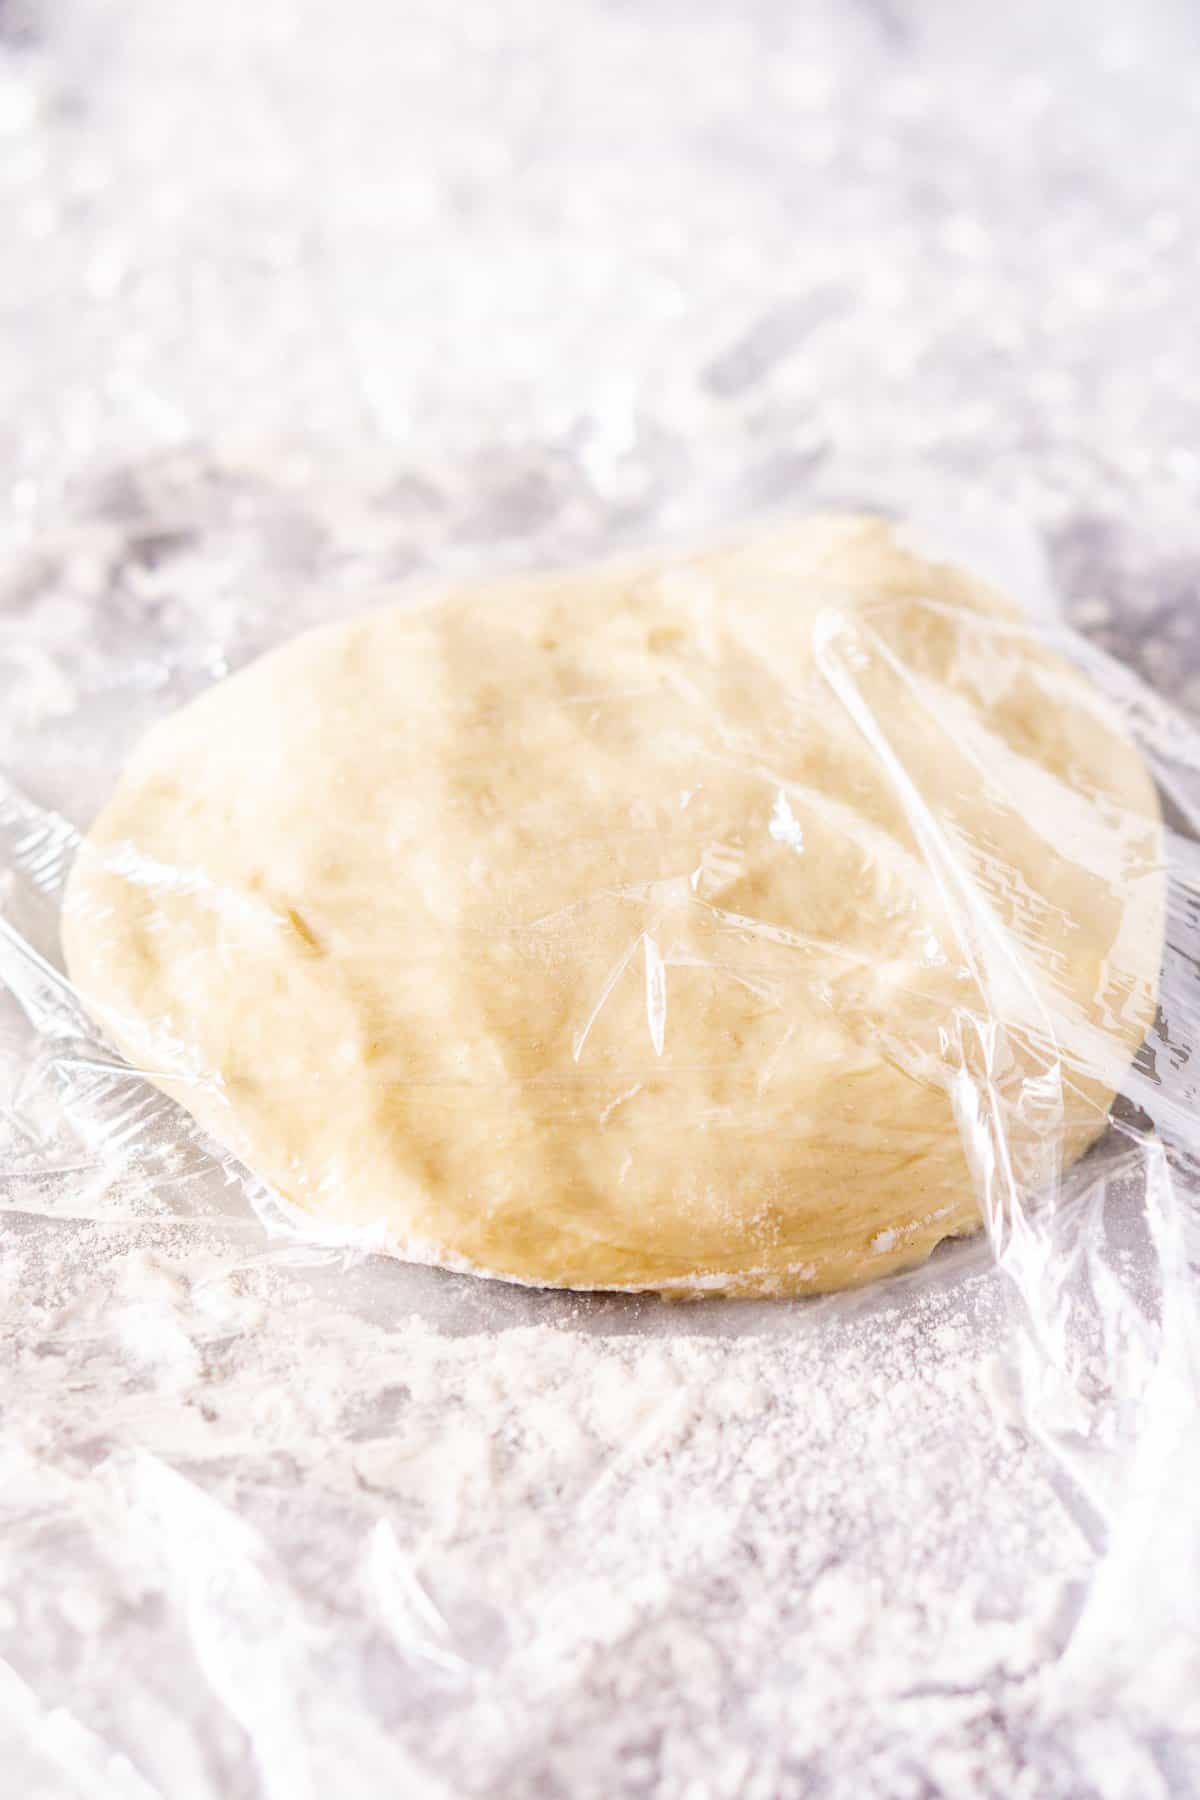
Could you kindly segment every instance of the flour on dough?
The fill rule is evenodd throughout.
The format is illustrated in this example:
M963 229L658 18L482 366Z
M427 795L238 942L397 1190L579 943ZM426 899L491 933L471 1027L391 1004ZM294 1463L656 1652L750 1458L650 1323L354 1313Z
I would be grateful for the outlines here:
M395 605L301 637L210 690L149 732L81 850L70 881L62 933L71 977L114 1043L254 1170L329 1229L375 1228L398 1253L536 1283L585 1288L783 1292L835 1288L923 1259L941 1238L974 1230L988 1173L1035 1190L1100 1134L1113 1092L1153 1016L1163 927L1158 811L1146 768L1097 694L1028 632L1008 603L955 568L912 555L880 520L837 516L763 530L715 549L451 591L431 605Z

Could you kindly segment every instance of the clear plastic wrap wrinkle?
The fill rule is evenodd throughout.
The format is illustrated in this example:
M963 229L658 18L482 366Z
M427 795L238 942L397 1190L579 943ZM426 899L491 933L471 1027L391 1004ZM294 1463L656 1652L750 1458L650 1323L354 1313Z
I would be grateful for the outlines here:
M1046 1007L1046 983L1032 974L1030 941L998 923L997 899L1019 878L989 847L989 824L1024 810L1035 822L1043 795L1019 751L970 738L923 676L895 657L886 601L852 620L832 606L819 613L811 652L831 703L854 728L907 820L924 872L952 926L963 1004L931 1011L925 1031L887 1042L887 1008L865 1014L867 1028L908 1073L949 1093L990 1247L1006 1281L1015 1325L1003 1399L1012 1422L1036 1436L1055 1462L1064 1498L1099 1557L1059 1663L1063 1701L1086 1685L1117 1689L1145 1683L1192 1706L1200 1667L1197 1608L1200 1591L1200 1311L1197 1307L1200 1141L1193 1057L1200 1030L1200 733L1087 643L1055 628L992 620L981 637L974 677L1001 705L1013 645L1042 649L1040 702L1054 706L1060 659L1088 676L1106 716L1118 715L1149 769L1162 804L1161 858L1147 862L1145 821L1135 830L1116 807L1051 852L1111 878L1114 909L1126 905L1117 883L1160 893L1165 936L1155 1020L1130 1065L1119 968L1107 1020L1068 1020ZM0 861L5 869L0 972L14 1003L2 1020L12 1086L4 1098L6 1188L15 1211L52 1216L63 1194L85 1209L90 1182L175 1215L237 1223L250 1204L274 1236L352 1261L384 1243L372 1230L323 1228L214 1144L184 1109L107 1046L62 970L57 939L60 898L80 841L77 826L6 785L0 795ZM309 1733L335 1731L304 1704L323 1652L285 1667L292 1626L272 1612L272 1579L252 1530L226 1545L229 1518L192 1516L204 1500L161 1465L136 1459L109 1472L135 1496L134 1511L168 1518L179 1561L173 1570L201 1660L234 1716L259 1740L281 1794ZM389 1594L407 1650L434 1683L451 1690L473 1661L380 1524L371 1552L381 1606ZM939 762L961 768L990 798L975 837L908 752L940 737ZM649 1054L658 1057L670 1032L673 965L649 939L641 947ZM1118 1093L1081 1156L1069 1140L1095 1092ZM358 1743L356 1756L386 1767L386 1746ZM812 1303L833 1311L859 1303L849 1295ZM954 1262L942 1256L921 1279L941 1279ZM776 808L774 830L785 835L797 820ZM1153 931L1156 902L1138 917ZM196 1555L211 1548L212 1579Z

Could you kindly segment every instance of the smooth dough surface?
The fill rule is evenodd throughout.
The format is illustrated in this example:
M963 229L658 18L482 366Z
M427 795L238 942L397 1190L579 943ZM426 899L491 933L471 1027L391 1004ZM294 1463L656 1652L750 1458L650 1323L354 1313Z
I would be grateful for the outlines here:
M912 1262L979 1223L978 1181L1009 1165L1022 1183L1046 1183L1100 1133L1113 1092L1153 1017L1164 922L1158 811L1145 766L1098 694L1027 632L1010 604L957 569L916 556L883 521L826 516L757 532L721 547L451 591L433 603L393 605L301 637L215 687L149 732L75 862L63 917L67 966L86 1003L121 1050L290 1201L335 1229L375 1228L398 1253L544 1285L786 1293L842 1286ZM957 1118L979 1115L967 1157Z

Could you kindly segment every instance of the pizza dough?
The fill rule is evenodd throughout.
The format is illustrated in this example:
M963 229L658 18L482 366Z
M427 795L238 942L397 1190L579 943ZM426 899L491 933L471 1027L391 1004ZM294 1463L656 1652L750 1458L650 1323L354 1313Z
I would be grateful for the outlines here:
M838 1287L923 1259L940 1239L978 1226L977 1185L990 1170L1033 1190L1090 1144L1153 1015L1164 921L1158 814L1147 770L1098 694L1027 632L1009 603L951 567L920 558L880 520L819 517L704 551L453 591L432 604L391 606L303 636L214 688L150 731L78 855L62 927L69 970L88 1007L125 1054L292 1203L336 1231L372 1230L399 1254L550 1286L786 1293Z

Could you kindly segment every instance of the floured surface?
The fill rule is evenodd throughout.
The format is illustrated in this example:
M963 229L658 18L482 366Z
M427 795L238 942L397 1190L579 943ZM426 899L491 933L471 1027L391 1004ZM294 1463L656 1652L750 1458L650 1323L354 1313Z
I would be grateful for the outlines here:
M460 591L305 636L204 695L147 736L82 848L66 896L63 933L70 977L115 1044L288 1199L325 1225L378 1232L402 1253L567 1288L829 1290L920 1261L942 1239L978 1226L978 1201L949 1092L977 1041L1001 1033L1008 1162L1029 1190L1049 1182L1103 1131L1110 1100L1154 1016L1164 913L1157 803L1143 762L1098 694L1024 631L1013 607L953 567L914 556L883 521L836 516L767 527L704 553L656 552L627 564Z
M613 1313L448 1336L417 1318L384 1322L377 1279L248 1259L226 1228L149 1223L50 1227L42 1240L13 1241L2 1266L6 1315L43 1353L6 1364L12 1402L3 1460L0 1647L25 1689L0 1689L0 1717L37 1719L64 1702L91 1728L71 1744L43 1725L21 1770L57 1797L96 1795L103 1751L131 1753L144 1785L112 1786L113 1794L374 1795L399 1776L413 1795L635 1794L788 1800L817 1790L841 1800L935 1791L1003 1798L1083 1792L1130 1800L1161 1791L1134 1724L1039 1715L1035 1674L1060 1647L1091 1559L1032 1446L1012 1423L995 1290L987 1280L896 1295L874 1311L730 1339L728 1314L709 1334L612 1335ZM99 1639L112 1674L83 1706L67 1671ZM36 1598L12 1581L49 1539L55 1543L57 1579Z

